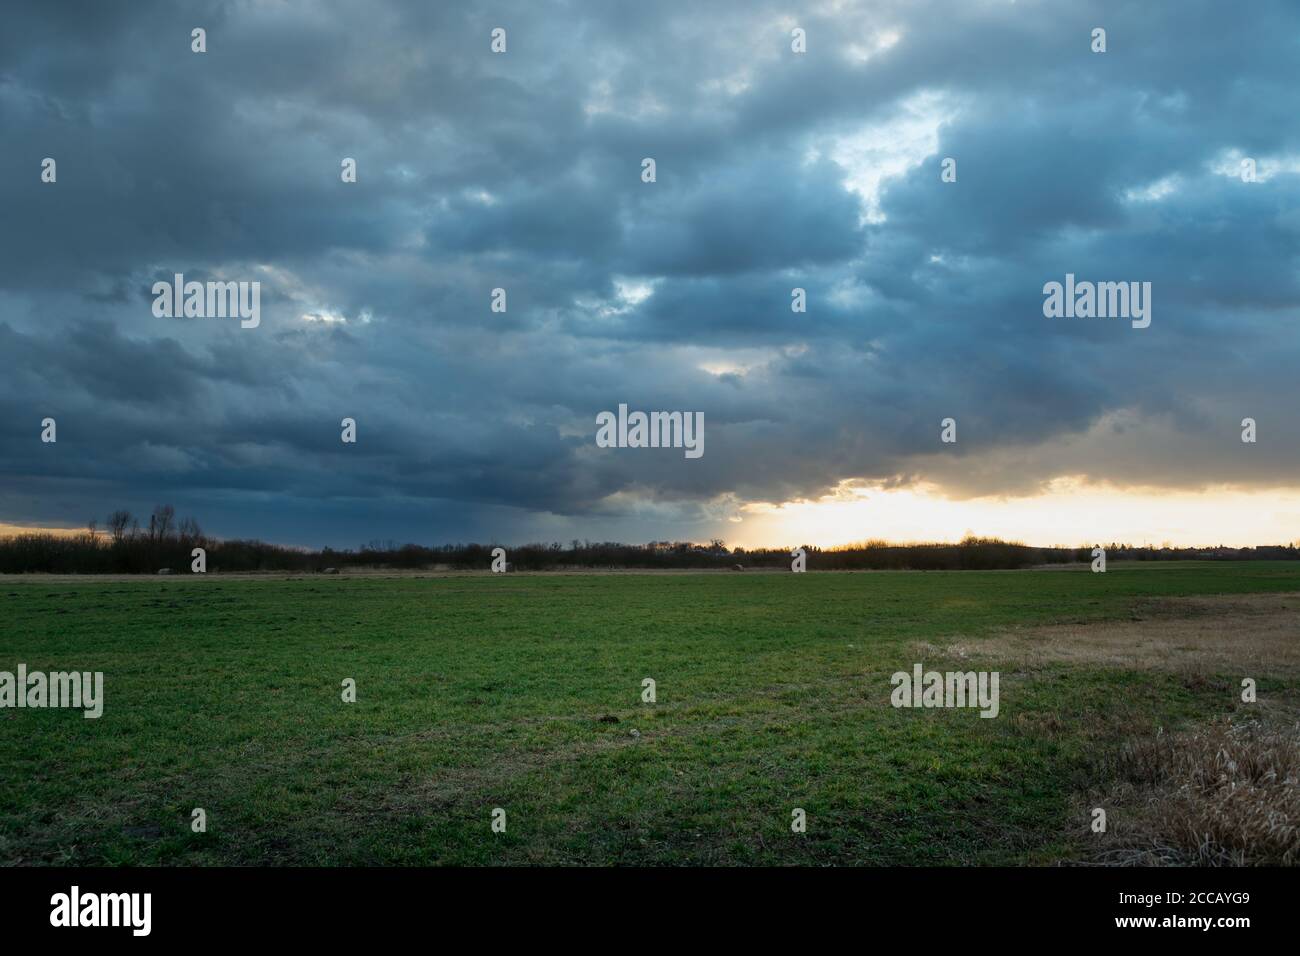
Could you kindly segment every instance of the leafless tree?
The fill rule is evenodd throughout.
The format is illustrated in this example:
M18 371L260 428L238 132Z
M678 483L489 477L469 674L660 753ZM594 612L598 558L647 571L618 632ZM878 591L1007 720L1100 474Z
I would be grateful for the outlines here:
M129 511L123 510L118 510L110 514L107 520L108 529L114 542L120 542L126 534L127 529L132 523L133 517Z
M161 541L168 536L174 523L175 515L175 508L169 504L156 506L150 520L150 539Z

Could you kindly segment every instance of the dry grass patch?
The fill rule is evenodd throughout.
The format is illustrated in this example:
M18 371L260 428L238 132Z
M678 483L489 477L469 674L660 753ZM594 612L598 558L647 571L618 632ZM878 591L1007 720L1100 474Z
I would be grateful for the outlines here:
M1129 620L1042 626L1011 630L987 639L971 639L941 647L923 645L920 650L938 651L952 658L996 658L1031 666L1058 663L1140 670L1149 669L1185 675L1231 674L1280 676L1300 673L1300 593L1161 598L1137 603Z
M1300 724L1232 721L1226 718L1186 733L1159 735L1129 742L1103 771L1114 782L1111 791L1088 803L1107 809L1109 830L1101 839L1104 847L1089 862L1116 865L1300 865Z
M1274 689L1269 703L1250 704L1251 718L1240 712L1185 731L1132 738L1097 767L1097 787L1080 796L1076 819L1090 821L1093 807L1107 809L1108 831L1102 836L1087 831L1080 844L1086 865L1300 865L1300 719L1292 690ZM922 661L937 655L973 668L993 664L1004 668L1003 681L1043 667L1059 665L1174 674L1191 690L1213 689L1236 694L1236 680L1245 676L1286 680L1300 676L1300 593L1151 598L1134 604L1129 619L1015 628L984 638L919 644ZM1013 719L1017 730L1041 736L1055 736L1060 727L1051 714L1025 713ZM1094 714L1098 741L1115 733L1114 714Z

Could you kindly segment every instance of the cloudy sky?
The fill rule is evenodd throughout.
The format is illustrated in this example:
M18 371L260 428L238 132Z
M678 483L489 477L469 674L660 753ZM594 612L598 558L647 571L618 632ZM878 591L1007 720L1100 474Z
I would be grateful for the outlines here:
M1300 6L1290 0L1145 2L544 2L136 2L7 4L0 51L0 526L74 527L114 510L170 502L213 534L352 548L373 538L419 541L718 538L745 545L957 537L972 530L1044 544L1117 540L1252 544L1300 539ZM151 285L173 276L261 282L261 325L244 330L236 319L155 317ZM596 414L618 407L703 412L706 452L596 447ZM1152 283L1151 321L1044 318L1043 284L1065 278ZM340 441L341 418L357 420L357 443ZM956 419L957 443L940 442L941 420ZM1258 442L1241 442L1244 417L1257 420ZM507 290L507 312L490 311L492 289ZM794 287L807 289L807 312L791 312ZM57 442L41 442L43 418L57 420ZM193 28L205 28L207 53L191 52ZM357 160L357 183L341 181L345 157ZM943 159L956 159L957 182L941 181ZM56 182L41 182L44 158L56 159ZM806 31L806 54L791 51L794 28ZM506 53L491 52L496 27L506 30ZM1106 29L1106 53L1091 51L1096 27ZM656 160L656 182L641 181L645 157Z

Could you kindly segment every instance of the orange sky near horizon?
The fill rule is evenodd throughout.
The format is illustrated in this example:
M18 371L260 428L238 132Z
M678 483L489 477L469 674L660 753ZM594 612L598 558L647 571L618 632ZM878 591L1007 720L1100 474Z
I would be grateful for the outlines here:
M955 541L967 535L990 536L1037 546L1079 546L1110 542L1180 546L1245 546L1287 544L1300 540L1300 488L1249 490L1224 487L1198 491L1179 491L1160 488L1123 489L1071 479L1057 479L1038 495L1025 497L948 498L934 484L893 489L844 483L832 494L814 501L742 505L726 540L732 546L816 545L825 549L876 538L896 542Z
M734 508L730 522L718 535L731 547L755 548L806 545L828 548L881 539L894 543L955 542L968 535L989 536L1036 546L1078 547L1110 542L1143 545L1248 547L1300 543L1300 488L1252 489L1222 487L1196 491L1178 491L1161 488L1122 488L1062 477L1035 496L948 498L937 485L924 483L892 489L873 484L846 482L821 499L771 503L747 503ZM31 526L0 522L0 537L42 531L60 535L84 533L85 527ZM699 541L712 536L701 532Z
M78 528L63 528L43 526L36 526L18 525L0 522L0 537L4 537L32 533L48 533L58 535L65 535L76 534L86 530L84 527Z

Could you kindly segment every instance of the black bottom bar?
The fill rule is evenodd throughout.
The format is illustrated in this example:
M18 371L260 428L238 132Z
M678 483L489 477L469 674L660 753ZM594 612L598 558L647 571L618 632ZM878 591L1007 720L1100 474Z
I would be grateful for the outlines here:
M337 943L401 932L447 941L467 930L495 940L515 932L535 940L592 933L604 926L628 932L666 941L685 920L700 928L697 935L762 938L785 930L817 936L830 929L849 929L856 939L901 930L917 941L932 933L939 944L1030 938L1044 932L1068 938L1117 937L1234 940L1242 933L1281 934L1292 926L1295 878L1294 870L1126 869L1078 868L1022 869L645 869L461 869L12 869L0 871L0 911L6 942L33 936L104 939L220 942L258 940ZM74 885L79 906L77 921L118 918L119 927L52 926L50 916L70 924ZM124 896L104 901L100 894L149 894L148 936L136 936L131 924L143 929L143 896L132 909Z

